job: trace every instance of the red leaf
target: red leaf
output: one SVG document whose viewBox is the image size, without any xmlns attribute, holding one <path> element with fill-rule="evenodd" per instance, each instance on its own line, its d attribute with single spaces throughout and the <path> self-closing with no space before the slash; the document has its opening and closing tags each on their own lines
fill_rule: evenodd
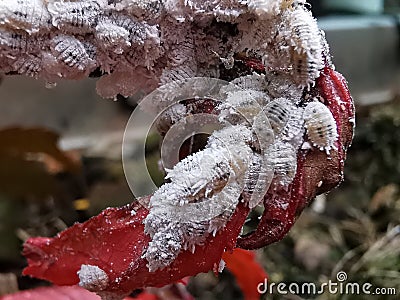
<svg viewBox="0 0 400 300">
<path fill-rule="evenodd" d="M 267 278 L 267 274 L 259 263 L 255 259 L 255 253 L 251 251 L 235 248 L 232 253 L 226 251 L 223 255 L 223 259 L 226 264 L 226 268 L 233 273 L 236 278 L 238 284 L 242 291 L 244 295 L 246 300 L 260 299 L 260 294 L 257 290 L 257 286 L 261 283 Z"/>
<path fill-rule="evenodd" d="M 24 244 L 24 254 L 28 260 L 28 267 L 24 270 L 23 274 L 47 280 L 59 285 L 73 285 L 79 282 L 77 273 L 83 265 L 96 266 L 104 271 L 108 278 L 107 282 L 100 287 L 91 289 L 97 292 L 110 292 L 120 295 L 124 295 L 135 289 L 151 286 L 162 286 L 176 281 L 186 276 L 191 276 L 201 272 L 207 272 L 219 263 L 224 250 L 231 250 L 234 246 L 249 209 L 241 204 L 225 228 L 214 237 L 210 236 L 203 246 L 198 246 L 194 253 L 187 251 L 182 251 L 172 265 L 156 272 L 149 272 L 146 265 L 147 261 L 141 257 L 151 238 L 143 233 L 144 227 L 142 222 L 148 213 L 147 209 L 137 205 L 130 205 L 120 208 L 111 208 L 107 209 L 97 216 L 82 224 L 76 224 L 53 238 L 31 238 Z"/>
</svg>

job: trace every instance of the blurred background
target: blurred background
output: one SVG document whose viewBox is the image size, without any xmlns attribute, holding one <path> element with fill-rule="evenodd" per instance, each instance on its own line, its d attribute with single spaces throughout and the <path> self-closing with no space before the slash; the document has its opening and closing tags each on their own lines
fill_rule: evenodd
<svg viewBox="0 0 400 300">
<path fill-rule="evenodd" d="M 400 0 L 316 0 L 309 1 L 321 28 L 325 30 L 336 68 L 347 77 L 357 110 L 357 125 L 355 139 L 349 152 L 345 170 L 345 181 L 331 193 L 317 197 L 312 206 L 305 210 L 287 237 L 281 242 L 256 252 L 256 258 L 266 271 L 271 282 L 325 282 L 336 277 L 337 271 L 345 271 L 352 282 L 368 282 L 377 287 L 395 287 L 400 294 L 400 43 Z M 125 181 L 121 160 L 121 147 L 124 128 L 134 107 L 135 99 L 115 99 L 116 101 L 101 99 L 96 95 L 94 80 L 53 84 L 20 77 L 7 77 L 0 83 L 0 295 L 48 284 L 19 275 L 26 262 L 20 254 L 22 242 L 30 236 L 52 236 L 77 221 L 83 221 L 109 206 L 120 206 L 134 200 Z M 190 280 L 188 290 L 198 299 L 244 299 L 234 276 L 226 270 L 218 278 L 213 274 L 201 274 Z M 158 153 L 151 151 L 158 147 L 158 138 L 148 140 L 148 165 L 157 170 Z M 321 295 L 316 299 L 357 299 L 355 295 Z M 269 295 L 267 299 L 310 299 L 309 295 L 290 296 Z M 163 176 L 154 172 L 156 181 L 161 182 Z M 393 296 L 380 296 L 380 299 L 397 299 Z M 134 163 L 126 167 L 135 168 Z M 359 299 L 369 299 L 364 295 Z"/>
</svg>

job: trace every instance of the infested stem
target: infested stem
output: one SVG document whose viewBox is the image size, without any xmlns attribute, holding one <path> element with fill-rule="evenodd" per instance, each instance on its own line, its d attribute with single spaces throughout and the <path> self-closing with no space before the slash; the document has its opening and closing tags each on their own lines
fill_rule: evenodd
<svg viewBox="0 0 400 300">
<path fill-rule="evenodd" d="M 266 68 L 287 74 L 295 84 L 305 87 L 313 83 L 323 66 L 322 53 L 326 50 L 325 41 L 303 0 L 246 1 L 224 0 L 218 2 L 198 0 L 185 1 L 147 0 L 119 0 L 115 1 L 97 0 L 82 1 L 40 0 L 1 0 L 0 5 L 0 69 L 3 74 L 20 74 L 42 79 L 51 82 L 63 79 L 80 79 L 96 74 L 104 77 L 98 81 L 98 91 L 101 96 L 111 98 L 119 94 L 129 96 L 140 90 L 148 92 L 162 83 L 199 76 L 218 77 L 224 66 L 221 62 L 234 59 L 234 53 L 245 53 L 263 61 Z"/>
</svg>

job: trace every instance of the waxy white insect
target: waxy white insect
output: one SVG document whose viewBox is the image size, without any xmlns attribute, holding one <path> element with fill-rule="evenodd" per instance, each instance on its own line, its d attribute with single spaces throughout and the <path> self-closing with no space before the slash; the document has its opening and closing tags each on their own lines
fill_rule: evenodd
<svg viewBox="0 0 400 300">
<path fill-rule="evenodd" d="M 24 33 L 19 33 L 15 31 L 5 30 L 7 29 L 1 28 L 0 29 L 0 46 L 1 52 L 4 56 L 9 55 L 17 55 L 17 54 L 25 51 L 28 52 L 27 50 L 29 46 L 28 43 L 28 35 Z"/>
<path fill-rule="evenodd" d="M 77 273 L 79 277 L 80 280 L 79 285 L 84 288 L 88 289 L 90 291 L 96 291 L 101 290 L 106 288 L 109 283 L 109 278 L 106 272 L 102 269 L 97 266 L 93 265 L 89 265 L 83 264 L 80 269 Z"/>
<path fill-rule="evenodd" d="M 193 41 L 190 36 L 178 44 L 174 46 L 169 54 L 168 64 L 163 71 L 160 79 L 161 83 L 165 83 L 182 80 L 195 77 L 197 72 L 197 62 L 189 58 L 195 56 L 195 47 Z"/>
<path fill-rule="evenodd" d="M 321 42 L 320 33 L 317 23 L 309 10 L 303 8 L 303 5 L 298 5 L 292 10 L 288 9 L 283 14 L 283 18 L 287 23 L 291 34 L 287 35 L 289 43 L 288 43 L 291 47 L 291 53 L 293 60 L 292 74 L 296 82 L 302 85 L 308 84 L 312 84 L 319 75 L 321 70 L 324 66 L 324 61 L 322 56 L 323 48 L 324 48 Z"/>
<path fill-rule="evenodd" d="M 163 3 L 166 1 L 158 0 L 121 0 L 115 6 L 117 10 L 124 10 L 141 20 L 152 19 L 158 18 L 162 12 L 163 8 Z"/>
<path fill-rule="evenodd" d="M 277 47 L 273 47 L 272 51 L 264 56 L 263 60 L 266 65 L 270 65 L 280 73 L 279 67 L 288 70 L 292 77 L 292 81 L 300 86 L 310 86 L 320 74 L 320 70 L 324 67 L 324 61 L 322 55 L 324 50 L 324 46 L 321 37 L 320 31 L 316 21 L 309 10 L 305 6 L 305 1 L 293 1 L 293 4 L 288 8 L 283 10 L 281 15 L 278 16 L 280 26 L 275 29 L 276 40 L 269 41 L 273 45 L 280 45 Z"/>
<path fill-rule="evenodd" d="M 32 34 L 41 31 L 49 30 L 51 26 L 51 21 L 50 15 L 47 9 L 43 0 L 2 0 L 0 3 L 0 26 L 8 27 L 14 30 L 22 30 L 30 34 Z"/>
<path fill-rule="evenodd" d="M 263 199 L 269 187 L 274 174 L 273 166 L 274 162 L 272 157 L 273 153 L 266 152 L 262 154 L 254 153 L 253 155 L 253 159 L 248 168 L 246 175 L 245 182 L 245 186 L 243 190 L 242 196 L 244 201 L 248 202 L 249 207 L 252 208 L 256 207 Z"/>
<path fill-rule="evenodd" d="M 287 188 L 294 178 L 296 174 L 297 166 L 297 151 L 291 144 L 279 141 L 271 146 L 272 155 L 271 155 L 273 163 L 272 164 L 274 167 L 274 176 L 272 184 L 277 188 L 282 187 Z"/>
<path fill-rule="evenodd" d="M 304 107 L 295 107 L 291 112 L 290 116 L 285 126 L 282 130 L 278 137 L 280 140 L 288 142 L 297 149 L 301 146 L 304 140 L 305 127 L 304 126 Z"/>
<path fill-rule="evenodd" d="M 63 30 L 65 32 L 69 32 L 81 34 L 87 33 L 93 31 L 97 21 L 97 19 L 101 12 L 100 8 L 102 2 L 97 0 L 81 1 L 58 1 L 56 0 L 48 3 L 48 9 L 51 15 L 52 19 L 52 24 L 59 29 Z"/>
<path fill-rule="evenodd" d="M 281 132 L 288 122 L 291 116 L 292 112 L 296 110 L 296 106 L 289 100 L 285 98 L 277 98 L 266 105 L 265 112 L 266 116 L 268 119 L 274 132 L 277 136 Z"/>
<path fill-rule="evenodd" d="M 86 51 L 84 44 L 77 39 L 69 36 L 59 35 L 54 37 L 52 41 L 52 49 L 55 56 L 58 61 L 64 64 L 69 67 L 74 68 L 82 72 L 88 69 L 93 63 L 93 62 Z"/>
<path fill-rule="evenodd" d="M 130 35 L 129 31 L 122 27 L 115 24 L 110 21 L 101 21 L 96 27 L 95 33 L 95 37 L 98 41 L 102 41 L 101 47 L 106 50 L 110 50 L 117 54 L 123 54 L 124 50 L 131 46 L 130 39 Z"/>
<path fill-rule="evenodd" d="M 335 143 L 338 138 L 337 125 L 333 116 L 329 109 L 322 103 L 317 101 L 314 101 L 307 104 L 304 112 L 305 126 L 307 130 L 307 135 L 311 143 L 320 150 L 325 150 L 328 154 L 331 149 L 336 149 Z"/>
<path fill-rule="evenodd" d="M 99 23 L 106 23 L 113 24 L 113 26 L 117 26 L 122 28 L 128 32 L 128 36 L 127 41 L 132 44 L 136 44 L 141 45 L 145 42 L 147 36 L 151 31 L 155 30 L 150 28 L 153 27 L 143 22 L 140 22 L 136 19 L 130 16 L 119 13 L 113 12 L 115 13 L 110 13 L 100 18 Z M 126 43 L 125 41 L 122 43 Z"/>
<path fill-rule="evenodd" d="M 263 74 L 259 74 L 254 72 L 253 74 L 239 77 L 231 81 L 233 85 L 234 84 L 245 90 L 250 90 L 264 92 L 265 97 L 269 97 L 269 96 L 266 92 L 267 84 L 266 80 L 266 76 Z M 267 99 L 264 103 L 268 103 Z"/>
<path fill-rule="evenodd" d="M 40 57 L 29 55 L 25 55 L 27 56 L 22 56 L 20 57 L 14 62 L 13 67 L 14 71 L 15 71 L 19 74 L 21 74 L 36 78 L 37 78 L 42 69 L 42 58 Z"/>
</svg>

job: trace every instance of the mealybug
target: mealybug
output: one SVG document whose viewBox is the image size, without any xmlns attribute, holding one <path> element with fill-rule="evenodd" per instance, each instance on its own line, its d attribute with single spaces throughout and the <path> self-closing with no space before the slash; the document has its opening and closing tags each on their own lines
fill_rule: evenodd
<svg viewBox="0 0 400 300">
<path fill-rule="evenodd" d="M 54 26 L 67 32 L 71 32 L 80 34 L 90 32 L 94 30 L 95 25 L 97 21 L 97 18 L 101 11 L 100 10 L 101 6 L 99 1 L 92 0 L 88 1 L 67 2 L 61 1 L 50 2 L 48 5 L 48 9 L 52 17 L 52 22 Z"/>
<path fill-rule="evenodd" d="M 69 36 L 59 35 L 52 39 L 52 49 L 55 56 L 57 60 L 72 68 L 76 68 L 80 71 L 87 71 L 95 62 L 91 59 L 86 51 L 84 44 L 77 39 Z"/>
<path fill-rule="evenodd" d="M 304 116 L 305 122 L 305 126 L 307 130 L 307 135 L 309 139 L 313 145 L 321 150 L 325 150 L 328 154 L 331 149 L 335 149 L 335 143 L 338 138 L 337 126 L 332 114 L 326 106 L 320 102 L 315 101 L 310 103 L 305 107 Z"/>
<path fill-rule="evenodd" d="M 48 30 L 51 26 L 50 17 L 49 13 L 46 8 L 43 0 L 13 0 L 9 1 L 0 1 L 0 24 L 5 25 L 10 28 L 15 29 L 23 30 L 30 34 L 38 32 L 40 30 L 46 29 Z"/>
<path fill-rule="evenodd" d="M 296 110 L 296 106 L 289 100 L 284 98 L 278 98 L 268 103 L 265 109 L 265 113 L 268 119 L 275 134 L 279 134 L 286 125 L 293 111 Z"/>
<path fill-rule="evenodd" d="M 291 144 L 279 141 L 272 146 L 272 152 L 271 159 L 273 163 L 274 169 L 274 177 L 272 183 L 276 187 L 280 186 L 281 187 L 287 188 L 288 186 L 293 180 L 296 174 L 297 166 L 297 152 Z"/>
</svg>

